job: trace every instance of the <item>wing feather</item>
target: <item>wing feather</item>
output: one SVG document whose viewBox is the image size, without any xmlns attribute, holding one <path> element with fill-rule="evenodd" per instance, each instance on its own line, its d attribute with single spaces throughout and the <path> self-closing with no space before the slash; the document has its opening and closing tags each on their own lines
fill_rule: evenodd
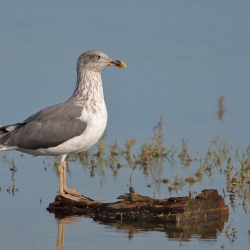
<svg viewBox="0 0 250 250">
<path fill-rule="evenodd" d="M 87 126 L 87 123 L 78 119 L 81 115 L 83 107 L 71 103 L 67 103 L 58 104 L 44 109 L 26 119 L 23 123 L 20 123 L 3 127 L 0 129 L 4 128 L 7 134 L 0 138 L 0 144 L 4 144 L 10 146 L 16 146 L 20 148 L 33 150 L 43 148 L 55 147 L 72 138 L 81 135 L 85 130 Z"/>
</svg>

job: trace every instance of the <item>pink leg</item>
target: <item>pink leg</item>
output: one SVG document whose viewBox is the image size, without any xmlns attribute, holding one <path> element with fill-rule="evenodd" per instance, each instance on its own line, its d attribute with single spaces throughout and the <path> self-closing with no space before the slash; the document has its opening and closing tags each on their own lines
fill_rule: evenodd
<svg viewBox="0 0 250 250">
<path fill-rule="evenodd" d="M 66 170 L 67 166 L 64 160 L 63 165 L 64 165 L 63 168 L 64 169 L 63 172 L 63 188 L 64 192 L 65 192 L 72 195 L 79 197 L 82 195 L 74 189 L 70 188 L 69 189 L 66 185 Z"/>
<path fill-rule="evenodd" d="M 80 200 L 80 196 L 81 196 L 78 192 L 73 189 L 70 189 L 66 187 L 66 164 L 65 162 L 61 162 L 59 166 L 59 194 L 64 197 L 71 200 L 78 201 Z"/>
</svg>

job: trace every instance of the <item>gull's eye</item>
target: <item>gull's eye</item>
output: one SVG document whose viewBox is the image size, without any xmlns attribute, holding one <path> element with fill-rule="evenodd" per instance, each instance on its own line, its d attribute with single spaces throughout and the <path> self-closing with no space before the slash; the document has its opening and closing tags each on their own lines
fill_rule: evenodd
<svg viewBox="0 0 250 250">
<path fill-rule="evenodd" d="M 96 59 L 100 59 L 100 56 L 96 55 L 93 57 Z"/>
</svg>

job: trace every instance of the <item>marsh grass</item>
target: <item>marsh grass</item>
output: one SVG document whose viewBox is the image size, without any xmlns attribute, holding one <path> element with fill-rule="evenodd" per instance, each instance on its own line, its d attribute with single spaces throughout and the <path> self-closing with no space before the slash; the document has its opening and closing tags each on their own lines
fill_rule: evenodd
<svg viewBox="0 0 250 250">
<path fill-rule="evenodd" d="M 194 198 L 203 189 L 210 188 L 210 184 L 219 182 L 222 187 L 224 198 L 229 198 L 229 206 L 236 212 L 240 204 L 246 214 L 250 214 L 250 144 L 245 150 L 238 147 L 233 151 L 229 138 L 224 138 L 220 135 L 213 137 L 209 146 L 206 152 L 201 154 L 197 151 L 195 155 L 189 151 L 190 146 L 187 139 L 182 138 L 179 148 L 174 145 L 166 145 L 163 132 L 163 119 L 161 117 L 157 124 L 153 128 L 153 136 L 140 143 L 135 138 L 129 139 L 123 145 L 119 144 L 117 140 L 111 142 L 107 142 L 107 133 L 104 133 L 96 145 L 90 149 L 82 153 L 68 155 L 66 159 L 67 167 L 67 173 L 71 176 L 70 167 L 72 163 L 76 163 L 82 167 L 85 173 L 89 174 L 90 178 L 99 177 L 101 188 L 105 180 L 106 172 L 111 171 L 115 180 L 119 174 L 119 171 L 124 168 L 128 169 L 130 176 L 124 176 L 124 178 L 128 178 L 127 183 L 131 186 L 136 186 L 138 181 L 135 175 L 142 174 L 147 180 L 144 185 L 155 195 L 159 193 L 161 188 L 166 191 L 162 195 L 165 197 L 173 195 L 178 197 L 181 189 Z M 15 178 L 17 167 L 13 160 L 9 159 L 8 152 L 3 152 L 0 156 L 3 168 L 6 165 L 10 171 L 11 182 L 8 186 L 7 189 L 0 184 L 0 192 L 6 190 L 9 195 L 16 195 L 19 191 L 16 185 Z M 224 230 L 226 238 L 232 243 L 236 238 L 237 231 L 233 226 L 233 219 Z M 51 157 L 44 157 L 43 162 L 45 172 L 52 164 L 54 173 L 58 174 L 59 163 L 55 161 L 51 164 Z M 223 100 L 221 99 L 218 116 L 219 119 L 223 120 Z M 138 145 L 135 150 L 134 145 Z"/>
<path fill-rule="evenodd" d="M 104 133 L 96 145 L 90 149 L 82 153 L 69 155 L 66 159 L 67 165 L 67 171 L 70 176 L 70 166 L 72 162 L 80 164 L 84 169 L 89 171 L 90 177 L 94 177 L 97 172 L 101 183 L 106 171 L 111 170 L 115 178 L 122 168 L 131 168 L 130 182 L 132 182 L 132 174 L 135 169 L 139 170 L 147 178 L 151 177 L 151 183 L 144 184 L 148 187 L 152 187 L 153 183 L 156 190 L 160 190 L 161 184 L 167 184 L 169 193 L 175 192 L 176 194 L 183 188 L 185 184 L 189 183 L 189 192 L 191 187 L 195 190 L 197 181 L 201 186 L 206 177 L 212 180 L 215 172 L 220 174 L 222 179 L 224 175 L 225 187 L 224 195 L 230 197 L 230 204 L 234 210 L 236 197 L 242 201 L 242 205 L 246 213 L 250 213 L 248 206 L 250 199 L 250 145 L 244 150 L 238 148 L 232 153 L 232 146 L 229 139 L 225 139 L 220 135 L 213 137 L 206 153 L 197 157 L 190 155 L 188 148 L 188 140 L 182 138 L 181 142 L 181 146 L 179 150 L 174 145 L 166 146 L 164 141 L 163 126 L 162 116 L 157 124 L 153 128 L 153 135 L 150 139 L 146 139 L 138 148 L 140 150 L 133 150 L 134 146 L 140 143 L 134 138 L 127 140 L 124 145 L 119 145 L 117 140 L 110 143 L 106 142 L 107 133 Z M 13 167 L 14 162 L 8 159 L 8 152 L 3 152 L 1 159 L 3 163 L 9 166 L 10 171 Z M 55 161 L 53 170 L 57 175 L 59 164 Z M 51 158 L 45 157 L 43 161 L 46 171 L 49 166 L 46 161 Z M 199 162 L 199 165 L 196 171 L 192 171 L 195 167 Z M 14 171 L 12 171 L 12 184 L 14 181 Z M 137 180 L 133 179 L 134 183 Z"/>
<path fill-rule="evenodd" d="M 190 166 L 190 164 L 192 161 L 192 160 L 189 153 L 187 151 L 187 140 L 186 143 L 183 137 L 182 139 L 182 148 L 180 154 L 178 156 L 181 161 L 181 164 L 186 167 Z"/>
<path fill-rule="evenodd" d="M 157 189 L 160 189 L 161 184 L 168 184 L 168 188 L 170 195 L 173 191 L 178 195 L 178 190 L 182 189 L 187 182 L 193 189 L 198 181 L 201 185 L 206 176 L 212 180 L 214 171 L 216 171 L 225 176 L 226 190 L 226 195 L 230 196 L 230 203 L 233 209 L 235 205 L 235 198 L 237 197 L 242 200 L 242 204 L 246 213 L 249 213 L 248 205 L 250 197 L 250 145 L 244 152 L 238 148 L 232 153 L 232 146 L 229 139 L 225 139 L 220 135 L 213 137 L 204 158 L 201 154 L 199 161 L 188 152 L 188 140 L 183 139 L 180 151 L 174 145 L 167 147 L 164 142 L 163 127 L 163 121 L 161 117 L 157 124 L 153 128 L 153 135 L 150 139 L 146 139 L 141 145 L 139 150 L 135 153 L 131 153 L 134 145 L 139 144 L 135 138 L 126 141 L 124 146 L 120 146 L 116 140 L 110 143 L 106 143 L 106 132 L 95 147 L 95 148 L 81 154 L 68 156 L 68 164 L 72 161 L 78 161 L 85 167 L 91 165 L 91 161 L 95 161 L 95 166 L 100 175 L 104 175 L 106 169 L 110 169 L 116 177 L 120 169 L 124 167 L 130 167 L 132 171 L 138 168 L 147 179 L 151 175 Z M 175 173 L 172 177 L 164 174 L 164 169 L 168 166 L 172 168 L 169 172 L 173 173 L 175 168 L 179 169 L 183 167 L 187 169 L 192 166 L 195 162 L 199 162 L 199 168 L 194 172 L 190 171 L 188 175 L 183 173 L 183 171 Z M 232 154 L 237 164 L 232 164 Z M 152 187 L 152 183 L 145 186 Z M 132 181 L 132 172 L 130 181 Z"/>
</svg>

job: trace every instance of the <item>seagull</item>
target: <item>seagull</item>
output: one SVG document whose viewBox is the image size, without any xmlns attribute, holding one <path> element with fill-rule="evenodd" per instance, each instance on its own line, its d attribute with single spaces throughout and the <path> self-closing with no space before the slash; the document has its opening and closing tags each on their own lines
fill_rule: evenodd
<svg viewBox="0 0 250 250">
<path fill-rule="evenodd" d="M 107 122 L 107 112 L 104 98 L 101 75 L 101 71 L 108 66 L 115 66 L 121 68 L 127 67 L 125 63 L 119 60 L 113 60 L 104 53 L 98 50 L 91 50 L 84 53 L 78 58 L 77 67 L 77 81 L 75 89 L 72 96 L 65 102 L 45 108 L 27 118 L 23 122 L 0 127 L 0 151 L 5 150 L 15 150 L 30 154 L 37 156 L 54 156 L 59 162 L 59 195 L 60 195 L 70 200 L 77 201 L 81 200 L 81 194 L 74 189 L 66 187 L 66 166 L 65 159 L 68 154 L 84 152 L 97 142 L 104 132 Z"/>
</svg>

